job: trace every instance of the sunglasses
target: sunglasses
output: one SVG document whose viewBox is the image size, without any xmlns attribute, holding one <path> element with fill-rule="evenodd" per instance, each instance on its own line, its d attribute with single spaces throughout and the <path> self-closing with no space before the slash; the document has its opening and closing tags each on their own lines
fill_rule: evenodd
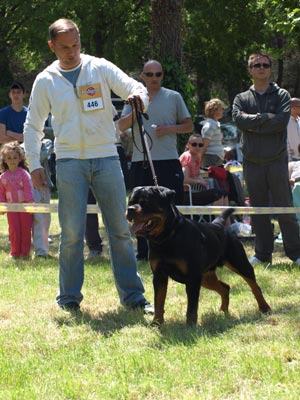
<svg viewBox="0 0 300 400">
<path fill-rule="evenodd" d="M 200 147 L 203 147 L 203 143 L 198 143 L 194 142 L 189 144 L 193 147 L 198 147 L 196 146 Z"/>
<path fill-rule="evenodd" d="M 163 73 L 161 72 L 155 72 L 157 73 L 149 72 L 143 72 L 143 74 L 147 77 L 153 77 L 154 74 L 156 77 L 161 77 Z"/>
<path fill-rule="evenodd" d="M 264 63 L 255 63 L 257 64 L 253 64 L 251 68 L 260 69 L 262 66 L 264 69 L 268 69 L 272 66 L 270 64 Z"/>
</svg>

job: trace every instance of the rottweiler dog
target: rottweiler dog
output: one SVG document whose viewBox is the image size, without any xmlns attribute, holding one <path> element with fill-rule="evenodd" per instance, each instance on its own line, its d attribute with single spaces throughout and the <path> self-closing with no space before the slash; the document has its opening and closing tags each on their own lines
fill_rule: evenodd
<svg viewBox="0 0 300 400">
<path fill-rule="evenodd" d="M 264 297 L 261 290 L 256 281 L 254 270 L 248 260 L 242 244 L 236 236 L 225 224 L 227 218 L 234 212 L 233 208 L 227 209 L 211 223 L 201 223 L 185 218 L 174 205 L 175 191 L 159 186 L 135 187 L 129 199 L 126 216 L 131 225 L 132 234 L 146 238 L 149 245 L 149 261 L 153 274 L 154 296 L 154 306 L 155 310 L 153 324 L 161 325 L 164 321 L 164 307 L 169 277 L 178 282 L 185 284 L 187 296 L 187 324 L 192 325 L 197 324 L 198 312 L 198 304 L 201 286 L 217 292 L 221 297 L 221 311 L 228 312 L 230 286 L 218 279 L 216 272 L 216 267 L 224 265 L 241 276 L 249 285 L 258 304 L 259 310 L 263 313 L 269 313 L 271 309 Z"/>
</svg>

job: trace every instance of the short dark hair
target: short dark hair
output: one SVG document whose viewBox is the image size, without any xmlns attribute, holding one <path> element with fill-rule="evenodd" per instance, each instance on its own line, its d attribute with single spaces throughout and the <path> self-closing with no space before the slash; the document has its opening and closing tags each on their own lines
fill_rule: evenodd
<svg viewBox="0 0 300 400">
<path fill-rule="evenodd" d="M 9 91 L 13 89 L 18 89 L 22 90 L 23 93 L 25 93 L 25 88 L 23 84 L 17 81 L 15 81 L 10 85 L 9 90 Z"/>
<path fill-rule="evenodd" d="M 68 32 L 75 31 L 79 34 L 79 29 L 76 23 L 73 20 L 63 18 L 56 21 L 50 25 L 49 30 L 49 36 L 51 41 L 54 41 L 59 34 L 62 33 Z"/>
<path fill-rule="evenodd" d="M 253 63 L 252 63 L 255 58 L 265 57 L 266 58 L 269 60 L 270 66 L 272 66 L 272 60 L 270 56 L 268 54 L 264 53 L 260 52 L 262 53 L 254 53 L 249 56 L 248 61 L 248 67 L 252 67 L 253 65 Z"/>
</svg>

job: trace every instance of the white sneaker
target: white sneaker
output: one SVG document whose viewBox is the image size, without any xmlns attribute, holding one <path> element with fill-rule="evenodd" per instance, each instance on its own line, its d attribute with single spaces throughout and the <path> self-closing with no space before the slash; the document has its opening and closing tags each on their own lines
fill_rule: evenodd
<svg viewBox="0 0 300 400">
<path fill-rule="evenodd" d="M 294 265 L 295 264 L 299 266 L 300 266 L 300 258 L 298 258 L 294 261 Z"/>
<path fill-rule="evenodd" d="M 271 262 L 269 261 L 263 261 L 256 257 L 257 256 L 253 256 L 248 259 L 248 260 L 252 265 L 265 264 L 271 264 Z M 300 264 L 300 258 L 299 260 L 299 266 Z"/>
<path fill-rule="evenodd" d="M 280 232 L 278 236 L 275 241 L 277 243 L 282 244 L 283 242 L 283 240 L 281 232 Z"/>
</svg>

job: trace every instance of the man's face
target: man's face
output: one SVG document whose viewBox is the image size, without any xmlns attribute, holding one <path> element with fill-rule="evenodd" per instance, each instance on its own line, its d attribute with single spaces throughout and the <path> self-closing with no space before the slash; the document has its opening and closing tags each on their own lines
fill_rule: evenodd
<svg viewBox="0 0 300 400">
<path fill-rule="evenodd" d="M 163 77 L 163 73 L 161 65 L 157 63 L 150 63 L 146 65 L 145 64 L 143 72 L 141 73 L 141 77 L 145 83 L 148 90 L 159 90 Z"/>
<path fill-rule="evenodd" d="M 249 74 L 252 76 L 253 80 L 265 81 L 269 81 L 271 73 L 271 67 L 269 59 L 266 57 L 257 56 L 259 57 L 254 58 L 251 63 L 251 66 L 248 67 Z"/>
<path fill-rule="evenodd" d="M 79 65 L 81 60 L 80 59 L 80 53 L 81 49 L 80 36 L 76 30 L 72 30 L 74 31 L 65 32 L 58 34 L 54 41 L 48 41 L 48 44 L 52 52 L 54 52 L 56 56 L 59 61 L 60 68 L 67 70 L 72 69 Z"/>
<path fill-rule="evenodd" d="M 21 89 L 17 88 L 13 88 L 8 92 L 8 96 L 10 99 L 12 104 L 23 104 L 25 96 L 25 94 Z"/>
<path fill-rule="evenodd" d="M 291 104 L 291 115 L 295 118 L 299 117 L 300 113 L 300 103 L 293 103 L 295 104 Z"/>
</svg>

